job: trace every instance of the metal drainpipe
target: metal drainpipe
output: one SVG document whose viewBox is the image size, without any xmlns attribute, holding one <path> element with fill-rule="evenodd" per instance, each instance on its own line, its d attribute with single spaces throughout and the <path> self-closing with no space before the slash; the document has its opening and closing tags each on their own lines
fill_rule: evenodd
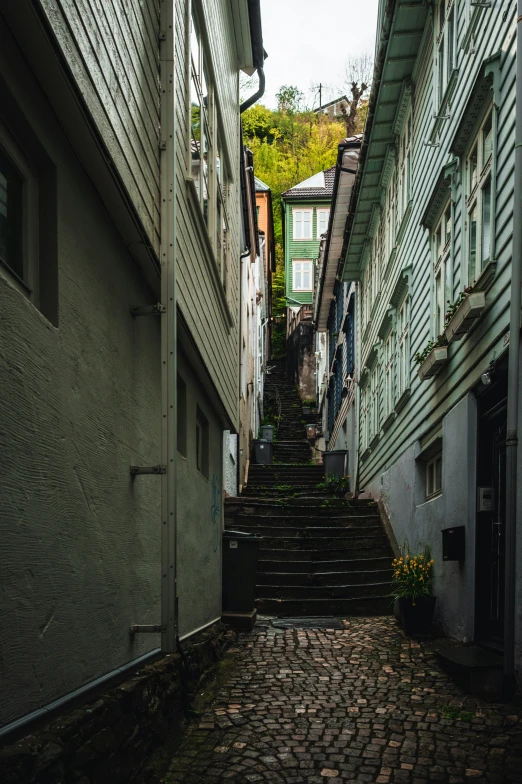
<svg viewBox="0 0 522 784">
<path fill-rule="evenodd" d="M 515 692 L 515 664 L 514 657 L 515 635 L 516 561 L 516 545 L 517 457 L 518 433 L 520 326 L 522 251 L 522 0 L 518 0 L 517 9 L 516 99 L 515 156 L 515 172 L 513 218 L 513 245 L 511 279 L 510 338 L 508 377 L 507 429 L 506 450 L 506 526 L 505 549 L 505 607 L 504 630 L 504 682 L 505 696 L 509 699 Z"/>
<path fill-rule="evenodd" d="M 177 636 L 176 573 L 176 492 L 177 428 L 177 329 L 176 306 L 176 167 L 175 141 L 176 131 L 175 94 L 176 80 L 174 52 L 175 48 L 175 2 L 162 2 L 160 21 L 162 35 L 160 39 L 160 78 L 162 87 L 160 112 L 161 126 L 160 176 L 161 214 L 160 250 L 161 256 L 161 296 L 165 311 L 161 316 L 162 406 L 161 429 L 161 459 L 167 471 L 161 477 L 161 623 L 164 629 L 161 636 L 161 648 L 164 653 L 176 651 Z"/>
</svg>

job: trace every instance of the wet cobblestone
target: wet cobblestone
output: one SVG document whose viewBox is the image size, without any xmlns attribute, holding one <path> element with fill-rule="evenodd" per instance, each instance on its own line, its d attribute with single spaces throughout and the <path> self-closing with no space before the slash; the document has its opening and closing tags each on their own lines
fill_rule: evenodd
<svg viewBox="0 0 522 784">
<path fill-rule="evenodd" d="M 522 782 L 522 715 L 513 705 L 494 705 L 467 696 L 441 671 L 429 644 L 407 639 L 392 618 L 355 618 L 344 622 L 345 630 L 279 630 L 258 626 L 252 633 L 242 635 L 235 653 L 237 666 L 201 719 L 191 726 L 164 779 L 165 784 L 273 782 L 279 784 L 338 784 L 342 782 L 413 783 L 446 782 L 450 784 L 493 782 Z"/>
</svg>

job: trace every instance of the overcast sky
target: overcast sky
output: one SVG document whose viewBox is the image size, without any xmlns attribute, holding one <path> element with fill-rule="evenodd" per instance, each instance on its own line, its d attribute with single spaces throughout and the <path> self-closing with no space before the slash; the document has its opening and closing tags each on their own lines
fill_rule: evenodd
<svg viewBox="0 0 522 784">
<path fill-rule="evenodd" d="M 266 92 L 261 102 L 271 108 L 275 108 L 275 95 L 282 84 L 297 86 L 306 94 L 307 99 L 311 98 L 311 85 L 326 85 L 323 95 L 323 103 L 337 96 L 337 88 L 342 85 L 344 64 L 348 56 L 374 52 L 378 0 L 312 0 L 261 0 L 261 6 L 264 46 L 269 56 L 265 64 Z"/>
</svg>

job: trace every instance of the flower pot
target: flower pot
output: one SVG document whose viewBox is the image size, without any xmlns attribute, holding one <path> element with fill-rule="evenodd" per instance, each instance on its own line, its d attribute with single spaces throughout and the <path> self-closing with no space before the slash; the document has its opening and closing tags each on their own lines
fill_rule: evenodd
<svg viewBox="0 0 522 784">
<path fill-rule="evenodd" d="M 471 293 L 464 299 L 447 324 L 445 330 L 446 339 L 450 342 L 453 340 L 460 340 L 465 333 L 469 331 L 474 322 L 480 315 L 485 307 L 485 293 L 482 291 Z"/>
<path fill-rule="evenodd" d="M 402 624 L 405 634 L 409 636 L 420 635 L 427 635 L 430 631 L 436 600 L 436 596 L 421 596 L 416 599 L 414 604 L 411 597 L 403 597 L 399 598 L 399 607 Z"/>
<path fill-rule="evenodd" d="M 420 365 L 418 371 L 419 377 L 423 380 L 435 376 L 448 361 L 448 350 L 447 346 L 435 346 Z"/>
</svg>

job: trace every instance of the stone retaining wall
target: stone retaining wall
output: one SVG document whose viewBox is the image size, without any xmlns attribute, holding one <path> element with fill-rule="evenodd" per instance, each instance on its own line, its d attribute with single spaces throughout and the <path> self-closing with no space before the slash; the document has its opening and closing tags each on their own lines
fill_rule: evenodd
<svg viewBox="0 0 522 784">
<path fill-rule="evenodd" d="M 44 727 L 0 748 L 1 784 L 131 784 L 139 778 L 140 772 L 154 750 L 173 736 L 180 733 L 184 707 L 189 706 L 200 685 L 237 635 L 219 623 L 181 644 L 178 653 L 166 656 L 136 672 L 133 676 L 111 688 L 94 700 L 55 718 Z"/>
</svg>

